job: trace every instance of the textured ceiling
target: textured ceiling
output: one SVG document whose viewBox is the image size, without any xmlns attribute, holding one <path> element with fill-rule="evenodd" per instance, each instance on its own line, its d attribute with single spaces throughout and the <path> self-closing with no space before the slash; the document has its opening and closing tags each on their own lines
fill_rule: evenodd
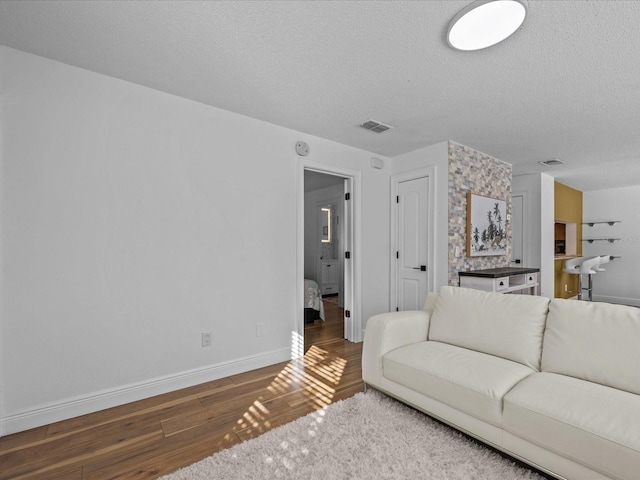
<svg viewBox="0 0 640 480">
<path fill-rule="evenodd" d="M 514 36 L 492 48 L 476 52 L 458 52 L 448 48 L 444 37 L 449 20 L 470 1 L 285 1 L 281 2 L 89 1 L 0 1 L 0 44 L 136 83 L 390 157 L 450 139 L 514 164 L 514 174 L 546 171 L 564 183 L 585 191 L 640 183 L 640 1 L 529 0 L 528 19 Z M 380 135 L 357 126 L 370 117 L 395 127 Z M 564 167 L 543 167 L 536 162 L 556 157 L 565 161 Z"/>
</svg>

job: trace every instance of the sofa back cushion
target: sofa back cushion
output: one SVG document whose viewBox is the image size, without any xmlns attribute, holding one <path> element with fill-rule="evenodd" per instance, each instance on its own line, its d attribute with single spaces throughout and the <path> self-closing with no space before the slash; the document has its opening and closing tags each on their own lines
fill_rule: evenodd
<svg viewBox="0 0 640 480">
<path fill-rule="evenodd" d="M 597 302 L 588 302 L 572 300 L 555 299 L 551 301 L 544 339 L 542 362 L 542 371 L 566 375 L 605 385 L 640 395 L 640 308 Z"/>
<path fill-rule="evenodd" d="M 539 371 L 542 348 L 542 342 L 549 302 L 548 298 L 536 296 L 500 294 L 465 288 L 445 286 L 440 289 L 431 320 L 429 340 L 446 343 L 493 355 L 520 363 Z"/>
<path fill-rule="evenodd" d="M 425 311 L 431 316 L 435 307 L 435 304 L 437 300 L 438 294 L 437 292 L 428 292 L 423 308 L 424 312 Z"/>
</svg>

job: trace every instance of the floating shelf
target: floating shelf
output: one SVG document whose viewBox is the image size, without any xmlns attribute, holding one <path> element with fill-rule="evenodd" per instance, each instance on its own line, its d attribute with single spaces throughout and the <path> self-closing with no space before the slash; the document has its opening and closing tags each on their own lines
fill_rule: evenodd
<svg viewBox="0 0 640 480">
<path fill-rule="evenodd" d="M 585 241 L 591 243 L 598 241 L 603 241 L 611 243 L 622 240 L 619 238 L 592 238 L 590 239 L 582 239 L 583 243 Z"/>
<path fill-rule="evenodd" d="M 597 224 L 607 224 L 611 226 L 612 226 L 616 223 L 621 223 L 621 221 L 598 221 L 596 222 L 583 222 L 582 225 L 587 225 L 591 227 L 592 227 Z"/>
</svg>

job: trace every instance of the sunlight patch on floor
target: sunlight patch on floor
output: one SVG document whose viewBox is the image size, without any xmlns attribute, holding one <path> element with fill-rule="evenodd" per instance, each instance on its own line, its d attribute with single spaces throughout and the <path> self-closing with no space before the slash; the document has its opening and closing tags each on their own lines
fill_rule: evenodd
<svg viewBox="0 0 640 480">
<path fill-rule="evenodd" d="M 292 330 L 291 349 L 291 359 L 297 359 L 303 357 L 304 353 L 304 336 Z"/>
<path fill-rule="evenodd" d="M 289 403 L 294 408 L 299 405 L 306 406 L 312 410 L 316 410 L 315 425 L 321 424 L 324 413 L 322 409 L 331 404 L 335 396 L 336 388 L 340 383 L 348 361 L 339 357 L 331 357 L 327 351 L 312 345 L 302 358 L 295 358 L 286 364 L 267 388 L 269 394 L 269 400 L 280 398 Z M 266 405 L 268 401 L 261 395 L 243 414 L 236 422 L 230 433 L 225 436 L 225 442 L 229 445 L 237 443 L 239 432 L 243 433 L 241 438 L 254 437 L 271 429 L 275 419 L 283 413 L 280 412 L 274 416 Z M 315 435 L 315 429 L 310 429 L 310 435 Z"/>
</svg>

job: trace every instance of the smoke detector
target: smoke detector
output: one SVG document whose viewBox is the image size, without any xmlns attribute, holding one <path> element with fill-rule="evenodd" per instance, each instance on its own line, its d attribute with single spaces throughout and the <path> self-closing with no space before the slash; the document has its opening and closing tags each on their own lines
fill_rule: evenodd
<svg viewBox="0 0 640 480">
<path fill-rule="evenodd" d="M 390 129 L 394 127 L 389 126 L 377 121 L 369 119 L 368 121 L 364 122 L 361 126 L 366 129 L 372 131 L 376 133 L 381 133 Z"/>
<path fill-rule="evenodd" d="M 537 162 L 545 166 L 556 166 L 564 164 L 564 162 L 557 158 L 553 158 L 553 159 L 542 161 Z"/>
</svg>

